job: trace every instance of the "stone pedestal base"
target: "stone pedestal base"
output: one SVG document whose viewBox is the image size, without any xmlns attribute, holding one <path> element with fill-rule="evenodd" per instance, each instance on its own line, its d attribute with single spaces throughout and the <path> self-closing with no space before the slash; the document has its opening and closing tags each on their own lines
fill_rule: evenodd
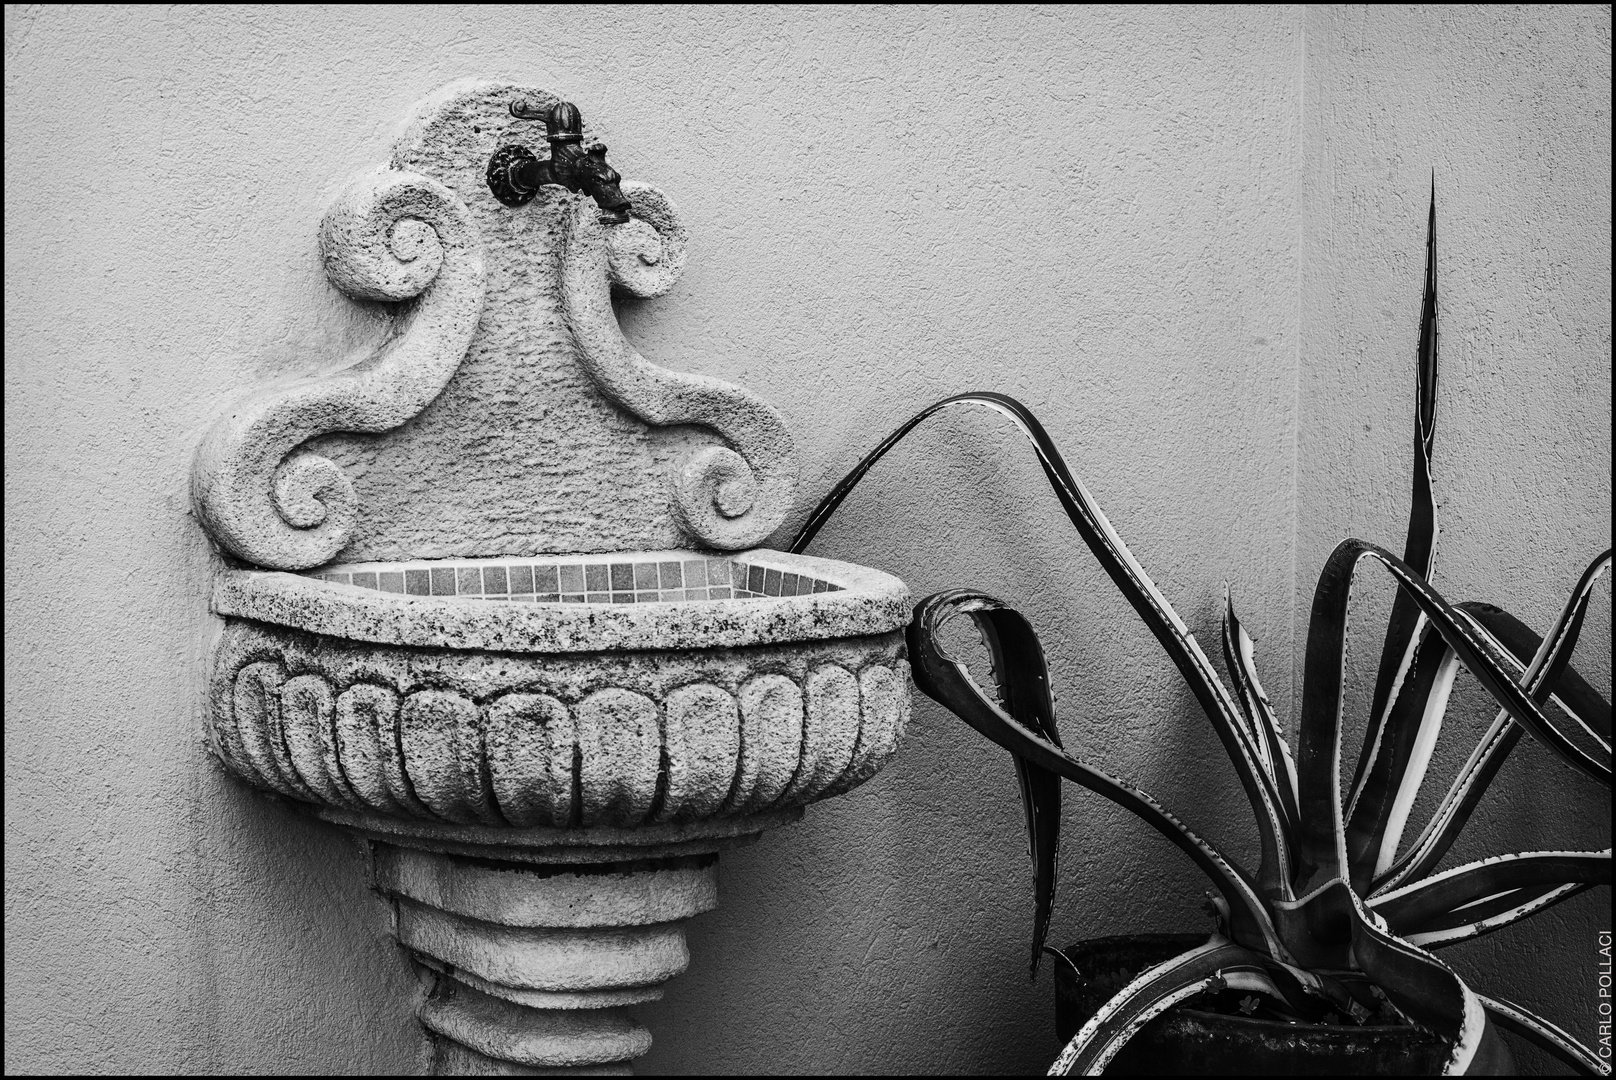
<svg viewBox="0 0 1616 1080">
<path fill-rule="evenodd" d="M 652 1034 L 632 1018 L 631 1006 L 662 998 L 664 984 L 689 965 L 683 920 L 717 906 L 718 850 L 751 842 L 766 828 L 800 817 L 801 810 L 695 825 L 645 829 L 522 830 L 441 826 L 324 809 L 319 815 L 361 834 L 371 842 L 376 885 L 394 906 L 396 938 L 433 977 L 419 1016 L 434 1042 L 434 1074 L 630 1073 L 629 1061 L 649 1051 Z"/>
</svg>

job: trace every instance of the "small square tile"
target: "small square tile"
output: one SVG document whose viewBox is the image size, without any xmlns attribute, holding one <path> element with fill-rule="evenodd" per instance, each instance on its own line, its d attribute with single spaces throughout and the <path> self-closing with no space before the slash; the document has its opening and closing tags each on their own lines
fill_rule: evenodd
<svg viewBox="0 0 1616 1080">
<path fill-rule="evenodd" d="M 586 589 L 590 592 L 603 592 L 610 589 L 609 578 L 609 569 L 606 564 L 593 563 L 584 565 Z"/>
<path fill-rule="evenodd" d="M 679 589 L 683 588 L 682 564 L 677 561 L 659 563 L 659 581 L 661 589 Z"/>
<path fill-rule="evenodd" d="M 455 579 L 455 570 L 448 568 L 432 568 L 430 571 L 431 595 L 438 596 L 451 596 L 456 595 Z"/>
<path fill-rule="evenodd" d="M 334 572 L 325 575 L 325 579 L 330 582 L 336 584 L 350 584 L 350 574 L 346 573 Z"/>
<path fill-rule="evenodd" d="M 821 579 L 815 579 L 813 583 L 813 593 L 822 593 L 827 591 L 829 587 L 829 583 Z"/>
<path fill-rule="evenodd" d="M 633 603 L 635 598 L 633 592 L 613 592 L 611 595 L 611 603 L 618 604 Z"/>
<path fill-rule="evenodd" d="M 726 586 L 712 586 L 709 590 L 709 599 L 727 599 L 732 598 L 732 591 L 730 587 Z"/>
<path fill-rule="evenodd" d="M 520 594 L 511 594 L 510 598 L 512 602 L 527 603 L 531 603 L 535 602 L 535 596 L 531 593 L 522 593 Z"/>
<path fill-rule="evenodd" d="M 614 591 L 631 591 L 634 587 L 634 565 L 629 563 L 612 563 L 610 567 L 610 588 Z"/>
<path fill-rule="evenodd" d="M 484 566 L 482 570 L 483 593 L 494 595 L 506 595 L 509 591 L 507 568 L 503 566 Z"/>
<path fill-rule="evenodd" d="M 765 574 L 763 567 L 750 565 L 747 569 L 744 587 L 749 591 L 755 594 L 762 594 L 764 590 Z"/>
<path fill-rule="evenodd" d="M 476 567 L 462 567 L 455 570 L 456 592 L 460 595 L 478 595 L 482 593 L 481 576 Z"/>
<path fill-rule="evenodd" d="M 585 599 L 583 595 L 576 593 L 565 593 L 560 595 L 560 601 L 564 603 L 582 603 Z"/>
<path fill-rule="evenodd" d="M 535 591 L 533 569 L 532 565 L 524 564 L 509 568 L 508 580 L 510 592 L 514 594 L 530 594 Z"/>
<path fill-rule="evenodd" d="M 405 570 L 406 592 L 411 595 L 431 595 L 431 579 L 429 571 L 422 569 Z"/>
<path fill-rule="evenodd" d="M 562 599 L 559 594 L 551 593 L 536 593 L 532 598 L 535 603 L 560 603 Z"/>
<path fill-rule="evenodd" d="M 377 574 L 374 572 L 355 572 L 352 576 L 352 584 L 358 587 L 374 590 L 377 588 Z"/>
<path fill-rule="evenodd" d="M 686 588 L 697 587 L 705 587 L 708 583 L 706 574 L 707 560 L 684 560 L 684 584 Z"/>
<path fill-rule="evenodd" d="M 707 563 L 706 572 L 708 585 L 728 585 L 731 581 L 731 564 L 728 560 L 720 559 L 709 559 Z"/>
<path fill-rule="evenodd" d="M 792 573 L 782 573 L 781 596 L 796 596 L 802 594 L 802 580 L 799 574 Z"/>
<path fill-rule="evenodd" d="M 764 595 L 773 597 L 781 595 L 782 574 L 778 569 L 766 568 L 764 574 L 764 578 L 762 591 Z"/>
<path fill-rule="evenodd" d="M 658 585 L 658 579 L 657 564 L 649 562 L 634 563 L 634 587 L 638 590 L 655 590 Z"/>
<path fill-rule="evenodd" d="M 576 564 L 565 564 L 558 567 L 560 584 L 557 591 L 564 593 L 578 593 L 584 591 L 584 575 L 583 566 Z M 537 592 L 540 584 L 540 573 L 536 567 L 535 576 L 535 588 Z"/>
<path fill-rule="evenodd" d="M 405 592 L 404 575 L 401 571 L 385 571 L 378 573 L 378 586 L 381 591 L 400 593 Z"/>
<path fill-rule="evenodd" d="M 511 598 L 507 595 L 485 595 L 478 598 L 486 601 L 495 602 L 508 602 Z"/>
<path fill-rule="evenodd" d="M 608 592 L 590 592 L 586 594 L 587 602 L 593 604 L 607 604 L 611 602 L 611 594 Z"/>
</svg>

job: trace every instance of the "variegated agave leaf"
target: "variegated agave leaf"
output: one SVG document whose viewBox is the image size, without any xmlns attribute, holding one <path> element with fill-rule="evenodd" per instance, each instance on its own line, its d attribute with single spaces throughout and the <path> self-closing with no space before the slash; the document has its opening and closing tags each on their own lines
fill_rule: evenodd
<svg viewBox="0 0 1616 1080">
<path fill-rule="evenodd" d="M 1540 1047 L 1567 1064 L 1579 1075 L 1610 1075 L 1610 1065 L 1601 1060 L 1586 1047 L 1558 1026 L 1508 1000 L 1481 996 L 1480 1000 L 1487 1013 L 1500 1027 L 1517 1035 Z"/>
<path fill-rule="evenodd" d="M 1010 625 L 1006 634 L 992 620 L 981 620 L 978 629 L 991 660 L 992 674 L 1001 707 L 1019 723 L 1057 745 L 1061 745 L 1052 690 L 1042 646 L 1035 635 L 1019 633 L 1021 627 Z M 1028 833 L 1029 856 L 1033 862 L 1035 911 L 1029 975 L 1035 977 L 1045 948 L 1057 879 L 1062 780 L 1059 775 L 1018 755 L 1014 759 Z"/>
<path fill-rule="evenodd" d="M 1420 321 L 1416 345 L 1416 397 L 1410 514 L 1406 534 L 1403 561 L 1424 579 L 1432 578 L 1439 531 L 1431 471 L 1437 401 L 1438 349 L 1434 187 L 1434 174 L 1428 218 L 1427 259 Z M 1367 779 L 1377 750 L 1386 741 L 1402 744 L 1409 741 L 1387 727 L 1419 718 L 1424 710 L 1405 709 L 1394 715 L 1393 706 L 1412 664 L 1421 626 L 1418 610 L 1410 597 L 1400 591 L 1395 595 L 1380 659 L 1367 731 L 1353 778 L 1350 805 L 1359 801 L 1359 788 Z M 1367 870 L 1354 878 L 1367 878 Z"/>
<path fill-rule="evenodd" d="M 1339 802 L 1337 771 L 1346 637 L 1347 603 L 1357 566 L 1366 560 L 1383 566 L 1418 607 L 1421 614 L 1502 707 L 1558 757 L 1608 787 L 1612 771 L 1608 760 L 1598 760 L 1569 739 L 1514 680 L 1505 661 L 1483 635 L 1415 572 L 1390 552 L 1361 540 L 1343 540 L 1328 559 L 1315 592 L 1305 656 L 1298 763 L 1300 817 L 1298 851 L 1317 884 L 1336 876 L 1335 809 Z M 1307 891 L 1308 878 L 1298 878 L 1297 891 Z"/>
<path fill-rule="evenodd" d="M 1608 549 L 1595 558 L 1583 572 L 1546 638 L 1537 635 L 1509 613 L 1489 605 L 1469 603 L 1459 605 L 1459 612 L 1478 637 L 1490 643 L 1512 679 L 1519 681 L 1538 704 L 1553 698 L 1581 729 L 1586 741 L 1609 755 L 1611 705 L 1568 664 L 1585 620 L 1594 585 L 1609 568 L 1612 554 Z M 1497 717 L 1466 762 L 1419 837 L 1402 858 L 1392 862 L 1401 829 L 1386 831 L 1372 888 L 1378 893 L 1421 879 L 1433 869 L 1453 844 L 1493 779 L 1525 730 L 1505 709 Z M 1412 803 L 1420 777 L 1405 775 L 1400 803 Z"/>
<path fill-rule="evenodd" d="M 800 552 L 871 467 L 926 418 L 955 405 L 983 406 L 1009 418 L 1024 434 L 1078 534 L 1178 667 L 1223 742 L 1255 813 L 1262 860 L 1256 879 L 1192 832 L 1144 792 L 1089 766 L 1061 747 L 1042 647 L 1026 618 L 993 597 L 958 589 L 921 600 L 908 632 L 915 684 L 1016 758 L 1035 871 L 1034 970 L 1048 929 L 1058 846 L 1059 780 L 1069 779 L 1125 807 L 1182 849 L 1218 888 L 1230 933 L 1140 975 L 1097 1014 L 1063 1053 L 1052 1072 L 1096 1072 L 1148 1019 L 1204 990 L 1239 983 L 1282 1000 L 1301 1017 L 1327 1003 L 1360 1018 L 1378 1006 L 1437 1031 L 1450 1043 L 1447 1074 L 1496 1072 L 1507 1059 L 1497 1027 L 1520 1033 L 1578 1068 L 1598 1067 L 1597 1059 L 1562 1031 L 1511 1004 L 1481 998 L 1428 949 L 1492 931 L 1610 879 L 1610 852 L 1539 852 L 1489 859 L 1428 878 L 1523 730 L 1566 762 L 1609 787 L 1611 706 L 1568 666 L 1593 583 L 1609 564 L 1609 551 L 1589 568 L 1545 640 L 1500 610 L 1473 604 L 1453 607 L 1429 586 L 1437 536 L 1431 465 L 1435 426 L 1438 339 L 1433 185 L 1417 366 L 1412 506 L 1403 558 L 1360 540 L 1345 540 L 1328 559 L 1313 598 L 1294 760 L 1256 674 L 1252 643 L 1227 600 L 1222 641 L 1232 696 L 1196 642 L 1029 411 L 1011 398 L 986 392 L 937 401 L 893 432 L 832 489 L 810 515 L 790 549 Z M 1368 731 L 1343 806 L 1341 716 L 1348 599 L 1358 568 L 1366 562 L 1383 566 L 1398 586 L 1377 673 Z M 1396 852 L 1441 730 L 1449 689 L 1463 664 L 1501 707 L 1499 717 L 1410 851 L 1399 860 Z M 974 621 L 992 658 L 996 696 L 985 692 L 941 644 L 941 626 L 961 614 Z M 1551 698 L 1564 708 L 1592 753 L 1541 708 Z"/>
<path fill-rule="evenodd" d="M 964 615 L 974 620 L 985 639 L 995 638 L 1000 654 L 1041 652 L 1035 633 L 1022 615 L 993 597 L 964 589 L 930 595 L 919 603 L 908 633 L 911 670 L 917 687 L 981 733 L 1016 756 L 1110 799 L 1136 815 L 1185 852 L 1218 888 L 1231 907 L 1231 928 L 1236 937 L 1282 959 L 1289 956 L 1275 933 L 1264 900 L 1248 874 L 1180 822 L 1148 794 L 1086 764 L 1012 716 L 975 683 L 964 664 L 949 655 L 942 643 L 942 627 L 951 619 Z M 1034 671 L 1031 664 L 1018 666 L 1020 671 Z"/>
<path fill-rule="evenodd" d="M 1386 568 L 1442 640 L 1467 665 L 1504 709 L 1570 763 L 1609 785 L 1610 764 L 1593 759 L 1559 733 L 1509 673 L 1503 661 L 1469 623 L 1407 565 L 1387 551 L 1358 540 L 1346 540 L 1331 554 L 1314 595 L 1304 665 L 1299 769 L 1301 818 L 1299 854 L 1312 868 L 1312 878 L 1298 880 L 1298 891 L 1309 890 L 1309 900 L 1324 907 L 1330 895 L 1340 898 L 1325 908 L 1332 914 L 1343 907 L 1350 917 L 1352 957 L 1403 1012 L 1447 1038 L 1453 1048 L 1446 1072 L 1457 1074 L 1487 1071 L 1494 1063 L 1499 1039 L 1475 994 L 1439 959 L 1395 932 L 1348 882 L 1349 851 L 1339 785 L 1342 691 L 1346 652 L 1347 604 L 1357 569 L 1366 561 Z M 1586 868 L 1530 858 L 1465 870 L 1431 889 L 1438 904 L 1450 887 L 1455 901 L 1477 898 L 1464 891 L 1491 878 L 1509 889 L 1577 878 Z M 1329 823 L 1329 836 L 1319 824 Z"/>
<path fill-rule="evenodd" d="M 1369 905 L 1398 935 L 1425 946 L 1448 944 L 1498 929 L 1586 887 L 1611 882 L 1611 849 L 1597 852 L 1566 851 L 1522 853 L 1482 859 L 1371 898 Z"/>
<path fill-rule="evenodd" d="M 1379 740 L 1372 746 L 1364 778 L 1348 806 L 1347 846 L 1353 886 L 1361 892 L 1367 891 L 1376 872 L 1384 872 L 1395 853 L 1440 734 L 1450 694 L 1461 667 L 1458 657 L 1426 621 L 1420 618 L 1412 651 L 1412 662 L 1390 707 L 1387 722 L 1374 734 Z"/>
<path fill-rule="evenodd" d="M 1235 685 L 1259 754 L 1259 762 L 1278 794 L 1289 832 L 1293 834 L 1297 815 L 1296 793 L 1297 781 L 1294 759 L 1276 715 L 1257 675 L 1254 643 L 1236 616 L 1231 591 L 1226 589 L 1226 601 L 1223 630 L 1225 665 Z"/>
<path fill-rule="evenodd" d="M 1246 726 L 1240 707 L 1222 683 L 1196 639 L 1129 550 L 1081 480 L 1074 476 L 1040 423 L 1022 403 L 997 393 L 971 393 L 943 399 L 918 413 L 881 442 L 820 501 L 791 544 L 791 550 L 800 553 L 869 469 L 924 420 L 942 410 L 960 406 L 985 407 L 1010 419 L 1031 444 L 1041 468 L 1079 536 L 1175 664 L 1220 737 L 1250 803 L 1256 820 L 1261 858 L 1257 879 L 1263 890 L 1287 898 L 1293 862 L 1289 826 L 1275 778 L 1262 767 L 1260 751 Z"/>
</svg>

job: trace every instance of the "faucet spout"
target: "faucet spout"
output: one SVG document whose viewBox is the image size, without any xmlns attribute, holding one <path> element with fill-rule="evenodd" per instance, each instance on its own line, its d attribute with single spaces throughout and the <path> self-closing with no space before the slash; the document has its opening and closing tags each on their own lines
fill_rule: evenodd
<svg viewBox="0 0 1616 1080">
<path fill-rule="evenodd" d="M 506 205 L 519 206 L 531 200 L 545 183 L 588 194 L 601 210 L 599 221 L 613 226 L 629 220 L 632 203 L 621 191 L 621 175 L 606 161 L 607 147 L 599 143 L 584 150 L 581 116 L 577 108 L 569 102 L 558 102 L 540 115 L 519 99 L 510 106 L 512 115 L 522 119 L 545 119 L 550 158 L 542 161 L 522 146 L 507 146 L 496 152 L 488 168 L 488 183 L 495 196 Z"/>
</svg>

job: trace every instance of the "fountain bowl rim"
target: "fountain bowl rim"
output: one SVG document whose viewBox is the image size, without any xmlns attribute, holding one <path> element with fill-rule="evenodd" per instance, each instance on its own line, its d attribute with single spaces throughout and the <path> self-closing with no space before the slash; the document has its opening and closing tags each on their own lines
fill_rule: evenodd
<svg viewBox="0 0 1616 1080">
<path fill-rule="evenodd" d="M 736 561 L 822 578 L 840 587 L 835 591 L 797 595 L 624 604 L 502 603 L 473 598 L 414 596 L 380 592 L 288 572 L 226 568 L 214 580 L 211 606 L 216 614 L 288 627 L 342 639 L 388 645 L 511 653 L 585 653 L 726 648 L 880 635 L 901 629 L 910 618 L 910 596 L 902 580 L 882 571 L 845 562 L 766 549 L 725 554 Z"/>
</svg>

